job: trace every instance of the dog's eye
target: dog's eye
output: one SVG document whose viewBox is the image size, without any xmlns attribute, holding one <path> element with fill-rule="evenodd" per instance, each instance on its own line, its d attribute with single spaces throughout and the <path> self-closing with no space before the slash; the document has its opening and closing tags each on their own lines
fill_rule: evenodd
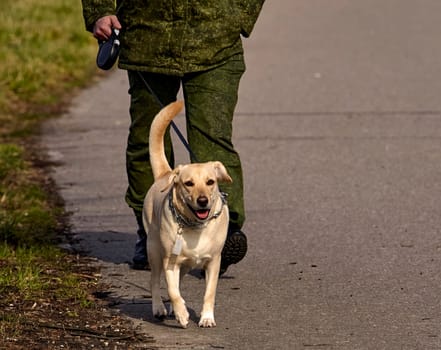
<svg viewBox="0 0 441 350">
<path fill-rule="evenodd" d="M 188 181 L 184 182 L 184 185 L 188 187 L 193 187 L 194 185 L 195 184 L 191 181 Z"/>
<path fill-rule="evenodd" d="M 206 183 L 209 187 L 210 186 L 214 185 L 215 181 L 213 179 L 209 179 Z"/>
</svg>

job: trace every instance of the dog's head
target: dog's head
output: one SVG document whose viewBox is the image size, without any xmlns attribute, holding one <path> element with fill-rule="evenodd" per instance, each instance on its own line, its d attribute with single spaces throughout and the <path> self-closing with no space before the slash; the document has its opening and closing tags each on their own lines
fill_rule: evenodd
<svg viewBox="0 0 441 350">
<path fill-rule="evenodd" d="M 222 163 L 218 161 L 213 162 L 201 163 L 182 165 L 174 169 L 170 176 L 170 184 L 174 184 L 176 195 L 176 206 L 182 213 L 188 217 L 192 216 L 199 221 L 203 221 L 209 218 L 211 210 L 219 196 L 218 182 L 225 182 L 231 183 L 233 181 Z"/>
</svg>

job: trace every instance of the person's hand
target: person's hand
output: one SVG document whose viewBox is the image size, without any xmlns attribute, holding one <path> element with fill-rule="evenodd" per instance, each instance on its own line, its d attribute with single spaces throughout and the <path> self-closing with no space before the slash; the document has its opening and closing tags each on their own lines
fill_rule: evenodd
<svg viewBox="0 0 441 350">
<path fill-rule="evenodd" d="M 105 16 L 97 20 L 95 24 L 93 29 L 93 33 L 94 37 L 100 40 L 107 40 L 110 36 L 113 28 L 120 30 L 121 29 L 121 25 L 118 19 L 115 15 L 108 15 L 110 16 Z"/>
</svg>

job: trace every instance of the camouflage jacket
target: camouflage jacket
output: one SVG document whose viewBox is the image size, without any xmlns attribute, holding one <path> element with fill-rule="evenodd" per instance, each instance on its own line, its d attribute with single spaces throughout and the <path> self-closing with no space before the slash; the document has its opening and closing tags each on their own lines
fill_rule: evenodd
<svg viewBox="0 0 441 350">
<path fill-rule="evenodd" d="M 106 15 L 116 14 L 123 28 L 121 32 L 121 50 L 119 60 L 119 67 L 123 69 L 129 69 L 176 75 L 205 70 L 219 65 L 232 56 L 243 52 L 241 36 L 249 37 L 265 0 L 117 0 L 115 5 L 115 0 L 82 0 L 84 17 L 87 30 L 92 31 L 96 20 Z"/>
</svg>

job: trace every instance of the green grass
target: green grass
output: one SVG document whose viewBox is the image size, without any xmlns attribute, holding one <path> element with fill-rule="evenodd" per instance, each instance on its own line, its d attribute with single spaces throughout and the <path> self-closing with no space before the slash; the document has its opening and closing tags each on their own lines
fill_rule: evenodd
<svg viewBox="0 0 441 350">
<path fill-rule="evenodd" d="M 74 91 L 88 83 L 96 70 L 94 62 L 97 48 L 95 40 L 85 31 L 81 11 L 81 2 L 69 0 L 3 0 L 0 15 L 0 101 L 0 240 L 15 245 L 30 245 L 51 240 L 57 225 L 58 209 L 53 207 L 44 185 L 44 178 L 34 168 L 29 159 L 43 156 L 32 154 L 29 139 L 38 129 L 38 124 L 48 117 L 59 114 Z"/>
<path fill-rule="evenodd" d="M 24 160 L 25 154 L 23 147 L 13 144 L 0 144 L 0 242 L 4 242 L 16 246 L 31 246 L 37 244 L 42 244 L 50 242 L 54 240 L 57 226 L 57 217 L 62 214 L 62 209 L 52 204 L 49 195 L 41 185 L 37 178 L 38 173 L 32 168 L 30 163 Z"/>
<path fill-rule="evenodd" d="M 53 246 L 12 247 L 5 243 L 0 243 L 0 348 L 9 348 L 8 338 L 17 338 L 24 342 L 34 340 L 34 334 L 26 331 L 26 325 L 32 325 L 44 322 L 56 324 L 71 319 L 79 319 L 81 313 L 95 312 L 96 306 L 89 293 L 95 286 L 95 281 L 89 278 L 85 279 L 81 274 L 75 271 L 82 269 L 76 263 L 74 257 L 65 254 Z M 37 340 L 40 335 L 36 334 Z"/>
<path fill-rule="evenodd" d="M 15 328 L 13 323 L 31 313 L 33 303 L 52 309 L 59 300 L 81 307 L 88 306 L 87 281 L 82 280 L 75 271 L 72 258 L 56 247 L 57 233 L 64 213 L 45 172 L 36 165 L 35 159 L 43 159 L 44 155 L 36 153 L 32 139 L 39 128 L 39 123 L 50 117 L 59 115 L 64 109 L 71 96 L 78 89 L 88 84 L 97 71 L 95 66 L 96 42 L 85 30 L 81 12 L 81 0 L 2 0 L 2 9 L 0 13 L 0 227 L 0 338 Z"/>
<path fill-rule="evenodd" d="M 90 34 L 85 31 L 81 13 L 80 1 L 72 0 L 3 0 L 0 16 L 0 41 L 1 45 L 0 58 L 0 135 L 9 136 L 16 134 L 20 135 L 35 126 L 34 121 L 58 112 L 61 104 L 71 90 L 84 84 L 95 70 L 94 61 L 94 56 L 96 52 L 96 44 Z"/>
<path fill-rule="evenodd" d="M 58 300 L 68 300 L 72 303 L 79 303 L 83 306 L 88 306 L 90 303 L 86 289 L 77 288 L 83 284 L 78 277 L 72 270 L 72 260 L 67 258 L 67 256 L 54 246 L 49 246 L 26 248 L 18 248 L 14 249 L 6 244 L 0 244 L 0 254 L 2 257 L 2 266 L 0 274 L 0 294 L 7 299 L 9 303 L 32 301 L 45 299 L 49 296 Z"/>
</svg>

